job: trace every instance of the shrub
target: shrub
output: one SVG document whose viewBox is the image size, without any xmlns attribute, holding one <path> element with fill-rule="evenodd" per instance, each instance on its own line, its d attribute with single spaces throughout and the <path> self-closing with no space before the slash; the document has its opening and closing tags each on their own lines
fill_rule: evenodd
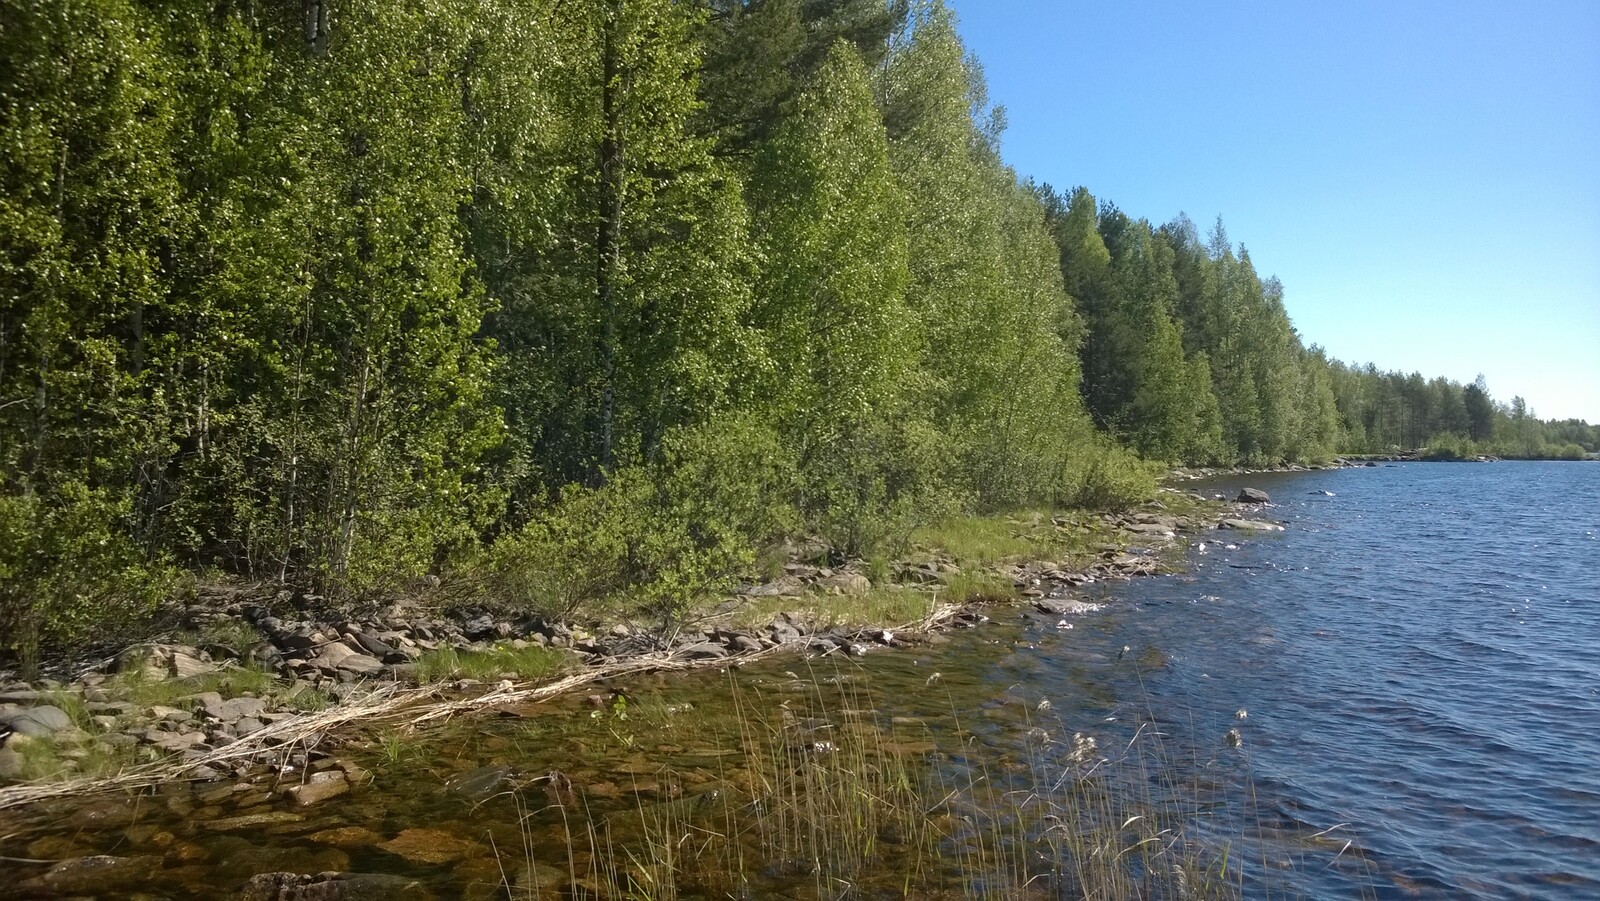
<svg viewBox="0 0 1600 901">
<path fill-rule="evenodd" d="M 669 434 L 657 462 L 614 469 L 600 487 L 567 486 L 556 501 L 520 531 L 500 539 L 488 553 L 488 570 L 494 591 L 512 605 L 551 617 L 569 616 L 584 604 L 612 597 L 629 597 L 643 610 L 670 622 L 697 598 L 727 588 L 739 572 L 755 562 L 756 548 L 793 529 L 795 516 L 783 500 L 793 474 L 772 433 L 740 418 Z"/>
<path fill-rule="evenodd" d="M 1129 508 L 1152 498 L 1156 488 L 1156 479 L 1150 467 L 1131 452 L 1117 445 L 1109 439 L 1099 439 L 1088 453 L 1087 460 L 1075 485 L 1070 484 L 1068 499 L 1072 505 L 1086 508 L 1112 510 Z"/>
<path fill-rule="evenodd" d="M 832 441 L 818 448 L 803 474 L 801 506 L 810 527 L 836 552 L 845 557 L 866 557 L 880 552 L 901 553 L 917 526 L 955 514 L 964 507 L 963 498 L 942 479 L 949 462 L 944 440 L 932 427 L 918 419 L 898 422 L 868 418 L 848 424 Z"/>
<path fill-rule="evenodd" d="M 4 648 L 16 653 L 29 671 L 37 662 L 40 649 L 108 637 L 149 613 L 175 586 L 175 571 L 161 561 L 149 561 L 139 552 L 122 527 L 131 510 L 128 500 L 69 481 L 49 497 L 0 495 L 0 628 Z"/>
</svg>

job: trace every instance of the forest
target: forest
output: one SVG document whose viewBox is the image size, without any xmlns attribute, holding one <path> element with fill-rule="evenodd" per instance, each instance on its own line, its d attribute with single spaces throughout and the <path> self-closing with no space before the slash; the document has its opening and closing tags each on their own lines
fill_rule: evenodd
<svg viewBox="0 0 1600 901">
<path fill-rule="evenodd" d="M 424 579 L 458 580 L 495 601 L 556 616 L 603 597 L 667 619 L 734 583 L 764 549 L 795 535 L 816 536 L 841 558 L 892 548 L 918 524 L 968 512 L 1141 503 L 1171 464 L 1267 465 L 1428 446 L 1452 455 L 1577 456 L 1600 448 L 1595 426 L 1539 421 L 1520 398 L 1497 403 L 1485 387 L 1346 365 L 1303 343 L 1285 312 L 1284 291 L 1218 223 L 1204 234 L 1185 218 L 1154 226 L 1079 188 L 1061 192 L 1008 169 L 999 150 L 1006 120 L 939 0 L 461 0 L 0 0 L 0 644 L 24 659 L 121 630 L 197 579 L 276 581 L 306 595 L 355 598 L 402 590 Z"/>
</svg>

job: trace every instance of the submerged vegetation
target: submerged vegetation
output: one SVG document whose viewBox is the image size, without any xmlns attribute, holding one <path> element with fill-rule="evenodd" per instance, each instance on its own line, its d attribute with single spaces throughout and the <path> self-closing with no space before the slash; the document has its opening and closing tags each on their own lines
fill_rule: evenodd
<svg viewBox="0 0 1600 901">
<path fill-rule="evenodd" d="M 1039 507 L 1127 507 L 1151 496 L 1155 461 L 1267 464 L 1459 435 L 1497 453 L 1596 450 L 1590 427 L 1537 425 L 1517 402 L 1503 416 L 1478 386 L 1443 391 L 1439 417 L 1423 417 L 1410 381 L 1390 400 L 1386 379 L 1348 369 L 1303 346 L 1284 312 L 1283 291 L 1218 224 L 1204 240 L 1186 219 L 1154 227 L 1079 189 L 1062 193 L 1019 177 L 999 157 L 1003 121 L 942 2 L 862 0 L 492 0 L 426 5 L 360 0 L 303 4 L 128 0 L 0 0 L 0 650 L 30 664 L 44 652 L 119 633 L 200 573 L 265 581 L 340 601 L 438 577 L 496 602 L 555 617 L 603 606 L 670 624 L 753 569 L 785 537 L 819 536 L 837 557 L 881 558 L 952 517 Z"/>
<path fill-rule="evenodd" d="M 1104 750 L 1094 738 L 1066 731 L 1045 705 L 1022 719 L 1027 735 L 1020 757 L 992 749 L 966 730 L 937 735 L 919 721 L 880 723 L 868 693 L 852 677 L 837 675 L 782 686 L 776 696 L 734 684 L 734 696 L 719 715 L 680 713 L 658 728 L 682 741 L 679 729 L 712 730 L 739 747 L 713 782 L 663 769 L 634 779 L 638 804 L 601 804 L 563 773 L 552 773 L 513 793 L 522 841 L 498 848 L 510 898 L 544 898 L 571 891 L 598 898 L 738 897 L 799 890 L 816 896 L 1018 898 L 1232 898 L 1240 896 L 1248 865 L 1226 835 L 1201 838 L 1194 831 L 1217 798 L 1201 799 L 1155 731 L 1143 729 L 1124 747 Z M 628 741 L 625 706 L 594 715 L 618 741 Z"/>
</svg>

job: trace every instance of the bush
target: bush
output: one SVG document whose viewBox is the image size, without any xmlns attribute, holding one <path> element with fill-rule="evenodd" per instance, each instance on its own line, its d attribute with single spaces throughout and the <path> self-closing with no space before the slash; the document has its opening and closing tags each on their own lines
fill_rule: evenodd
<svg viewBox="0 0 1600 901">
<path fill-rule="evenodd" d="M 615 469 L 601 487 L 567 486 L 558 500 L 521 530 L 498 540 L 488 553 L 487 566 L 492 591 L 512 605 L 553 618 L 568 617 L 584 605 L 610 598 L 631 599 L 639 610 L 672 622 L 696 599 L 726 589 L 755 559 L 757 547 L 793 529 L 796 516 L 783 500 L 792 482 L 792 471 L 772 434 L 740 418 L 678 432 L 665 439 L 659 462 Z"/>
<path fill-rule="evenodd" d="M 965 506 L 962 497 L 940 478 L 949 467 L 944 439 L 930 426 L 918 420 L 895 422 L 874 418 L 866 418 L 849 424 L 834 440 L 816 450 L 803 476 L 801 506 L 808 524 L 838 556 L 863 558 L 885 551 L 895 555 L 903 551 L 916 527 L 957 513 Z"/>
<path fill-rule="evenodd" d="M 1068 494 L 1070 505 L 1092 509 L 1117 510 L 1130 508 L 1146 501 L 1155 496 L 1156 478 L 1150 466 L 1140 460 L 1137 456 L 1108 439 L 1099 439 L 1088 452 L 1086 464 Z"/>
<path fill-rule="evenodd" d="M 175 587 L 175 571 L 160 561 L 147 561 L 122 529 L 131 509 L 128 500 L 69 481 L 49 497 L 0 495 L 0 636 L 4 636 L 0 649 L 11 650 L 30 671 L 36 663 L 41 649 L 107 637 L 145 616 Z"/>
<path fill-rule="evenodd" d="M 1425 460 L 1447 462 L 1474 459 L 1479 453 L 1477 446 L 1464 436 L 1450 434 L 1436 435 L 1430 441 L 1428 446 L 1421 451 L 1421 458 Z"/>
</svg>

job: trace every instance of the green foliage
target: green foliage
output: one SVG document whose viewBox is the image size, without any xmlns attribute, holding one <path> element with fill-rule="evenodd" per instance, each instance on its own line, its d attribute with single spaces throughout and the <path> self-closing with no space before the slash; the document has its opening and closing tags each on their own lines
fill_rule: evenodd
<svg viewBox="0 0 1600 901">
<path fill-rule="evenodd" d="M 117 629 L 136 623 L 174 586 L 174 573 L 168 566 L 148 561 L 138 552 L 124 530 L 130 503 L 69 482 L 52 498 L 0 495 L 0 623 L 6 649 L 18 654 L 26 666 L 35 663 L 41 646 L 110 639 Z"/>
<path fill-rule="evenodd" d="M 793 477 L 773 436 L 744 421 L 730 420 L 715 426 L 679 431 L 665 441 L 661 463 L 615 469 L 602 487 L 567 486 L 557 503 L 518 532 L 502 538 L 490 552 L 491 581 L 502 600 L 551 616 L 566 615 L 584 603 L 614 596 L 632 599 L 638 610 L 672 620 L 702 596 L 725 588 L 756 560 L 756 548 L 794 528 L 793 513 L 779 501 Z"/>
<path fill-rule="evenodd" d="M 471 572 L 501 602 L 557 617 L 606 599 L 671 620 L 754 565 L 757 550 L 804 531 L 847 556 L 898 554 L 915 529 L 951 516 L 1072 503 L 1122 507 L 1150 496 L 1150 473 L 1111 438 L 1162 461 L 1268 463 L 1471 439 L 1479 451 L 1524 457 L 1600 449 L 1600 432 L 1585 422 L 1543 423 L 1519 400 L 1497 405 L 1484 386 L 1348 367 L 1302 345 L 1284 310 L 1284 290 L 1218 227 L 1205 241 L 1185 218 L 1154 230 L 1080 188 L 1066 194 L 1022 181 L 999 156 L 1004 122 L 943 3 L 869 0 L 482 0 L 426 5 L 347 0 L 310 25 L 300 6 L 139 0 L 0 0 L 0 642 L 25 657 L 121 628 L 171 591 L 176 567 L 241 575 L 338 597 L 391 589 L 428 572 Z"/>
<path fill-rule="evenodd" d="M 1076 481 L 1071 483 L 1071 492 L 1068 496 L 1073 505 L 1094 509 L 1117 510 L 1130 508 L 1150 499 L 1155 493 L 1156 481 L 1153 469 L 1132 453 L 1109 440 L 1101 440 L 1083 466 Z"/>
</svg>

